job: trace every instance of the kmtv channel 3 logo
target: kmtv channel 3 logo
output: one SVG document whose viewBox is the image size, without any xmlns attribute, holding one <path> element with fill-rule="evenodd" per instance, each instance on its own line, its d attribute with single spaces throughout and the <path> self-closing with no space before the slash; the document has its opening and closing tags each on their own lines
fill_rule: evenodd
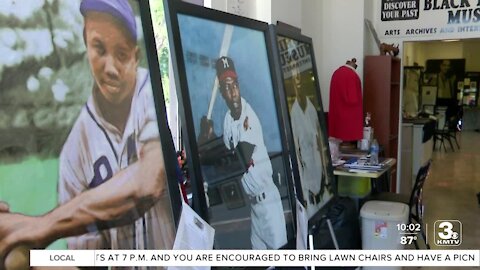
<svg viewBox="0 0 480 270">
<path fill-rule="evenodd" d="M 434 224 L 434 241 L 437 246 L 459 246 L 462 242 L 462 223 L 457 220 L 437 220 Z"/>
</svg>

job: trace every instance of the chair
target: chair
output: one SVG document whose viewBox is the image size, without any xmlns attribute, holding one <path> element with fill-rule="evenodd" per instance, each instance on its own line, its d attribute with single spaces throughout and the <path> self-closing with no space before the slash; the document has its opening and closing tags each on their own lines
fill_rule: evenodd
<svg viewBox="0 0 480 270">
<path fill-rule="evenodd" d="M 430 249 L 430 245 L 426 241 L 426 236 L 424 228 L 423 219 L 424 210 L 423 201 L 423 187 L 428 175 L 430 167 L 432 161 L 430 159 L 424 166 L 419 169 L 416 178 L 415 183 L 412 190 L 410 195 L 406 195 L 389 192 L 381 192 L 373 195 L 368 198 L 368 200 L 375 200 L 395 202 L 403 203 L 409 205 L 409 218 L 408 216 L 409 223 L 418 224 L 420 225 L 420 233 L 427 248 Z M 415 248 L 419 249 L 417 241 L 418 237 L 414 242 Z"/>
<path fill-rule="evenodd" d="M 445 145 L 446 140 L 449 144 L 452 151 L 456 150 L 453 148 L 452 138 L 455 138 L 456 141 L 456 135 L 455 137 L 451 135 L 451 131 L 450 128 L 451 124 L 451 120 L 446 118 L 444 126 L 441 128 L 436 128 L 434 134 L 434 142 L 433 147 L 435 151 L 436 147 L 436 144 L 438 140 L 440 142 L 439 149 L 440 151 L 442 147 L 443 144 L 444 151 L 447 152 L 447 149 Z M 457 141 L 457 145 L 458 147 L 458 143 Z"/>
<path fill-rule="evenodd" d="M 460 146 L 457 139 L 457 133 L 461 131 L 462 127 L 462 118 L 463 112 L 460 110 L 453 116 L 449 118 L 448 125 L 448 129 L 449 133 L 448 134 L 449 138 L 453 139 L 454 140 L 456 144 L 458 149 L 460 149 Z"/>
<path fill-rule="evenodd" d="M 448 122 L 448 131 L 447 135 L 449 138 L 454 140 L 457 147 L 460 151 L 460 145 L 458 142 L 457 137 L 457 133 L 461 131 L 462 129 L 461 124 L 462 118 L 458 115 L 455 116 L 450 118 L 450 119 Z"/>
<path fill-rule="evenodd" d="M 443 127 L 436 129 L 434 133 L 434 151 L 436 148 L 436 142 L 439 141 L 440 143 L 439 150 L 443 147 L 446 153 L 447 150 L 445 144 L 446 140 L 449 144 L 453 152 L 454 148 L 452 140 L 453 139 L 458 149 L 461 149 L 457 139 L 457 132 L 461 130 L 459 123 L 461 120 L 461 113 L 462 115 L 461 109 L 452 109 L 448 108 L 445 114 L 445 121 Z"/>
</svg>

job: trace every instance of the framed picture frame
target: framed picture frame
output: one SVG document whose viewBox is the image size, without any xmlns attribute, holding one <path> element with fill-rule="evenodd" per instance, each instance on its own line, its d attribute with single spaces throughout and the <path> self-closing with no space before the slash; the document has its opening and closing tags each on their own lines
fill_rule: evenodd
<svg viewBox="0 0 480 270">
<path fill-rule="evenodd" d="M 168 27 L 173 55 L 173 63 L 179 101 L 184 110 L 180 111 L 187 154 L 191 170 L 194 209 L 216 229 L 215 249 L 275 249 L 293 247 L 295 236 L 295 208 L 293 187 L 286 141 L 278 92 L 277 77 L 273 63 L 273 53 L 266 23 L 177 1 L 166 0 Z M 232 201 L 210 204 L 210 195 L 227 183 L 233 182 L 242 187 L 240 191 L 246 203 L 242 206 Z"/>
<path fill-rule="evenodd" d="M 67 239 L 59 237 L 48 247 L 58 249 L 72 248 L 91 249 L 172 249 L 176 226 L 179 218 L 181 203 L 176 172 L 176 156 L 167 122 L 159 67 L 149 7 L 147 1 L 114 1 L 77 0 L 41 2 L 31 5 L 13 1 L 11 11 L 18 20 L 12 21 L 9 16 L 0 15 L 0 23 L 12 30 L 0 32 L 1 40 L 15 36 L 11 43 L 0 48 L 13 56 L 7 66 L 2 63 L 0 101 L 0 172 L 0 200 L 9 204 L 12 212 L 38 217 L 48 213 L 66 213 L 65 209 L 74 209 L 67 214 L 78 216 L 70 200 L 87 202 L 82 207 L 83 213 L 94 221 L 85 228 L 73 228 L 69 231 L 89 231 L 82 235 L 73 235 Z M 131 181 L 143 181 L 153 185 L 159 199 L 152 200 L 148 192 L 140 192 Z M 159 169 L 143 175 L 142 180 L 134 170 L 139 166 Z M 100 219 L 98 204 L 102 207 L 108 219 Z M 88 205 L 95 193 L 102 193 L 95 197 L 96 206 Z M 29 27 L 30 23 L 18 23 L 36 21 L 35 29 Z M 0 221 L 10 219 L 3 212 Z M 46 12 L 51 20 L 43 19 Z M 151 166 L 145 164 L 147 156 Z M 60 203 L 64 210 L 57 210 Z M 123 177 L 131 173 L 130 178 Z"/>
<path fill-rule="evenodd" d="M 287 117 L 284 117 L 289 135 L 290 154 L 292 158 L 292 166 L 296 169 L 294 173 L 296 181 L 297 196 L 306 209 L 311 225 L 323 215 L 335 196 L 335 180 L 328 141 L 327 125 L 324 113 L 316 67 L 312 39 L 302 34 L 300 30 L 279 21 L 278 26 L 270 25 L 270 33 L 275 42 L 279 62 L 275 65 L 281 69 L 284 88 L 280 88 L 280 94 L 284 97 Z"/>
<path fill-rule="evenodd" d="M 478 100 L 479 94 L 478 85 L 480 82 L 480 72 L 473 72 L 469 71 L 471 72 L 465 72 L 465 77 L 463 81 L 458 82 L 459 86 L 460 87 L 458 87 L 461 92 L 462 99 L 461 103 L 463 106 L 470 107 L 477 107 L 478 105 Z M 460 85 L 461 82 L 464 85 Z"/>
</svg>

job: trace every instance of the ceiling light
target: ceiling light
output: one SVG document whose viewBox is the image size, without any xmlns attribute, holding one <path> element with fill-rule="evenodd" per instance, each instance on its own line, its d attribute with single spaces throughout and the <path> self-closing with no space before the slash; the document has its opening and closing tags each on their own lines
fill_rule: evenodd
<svg viewBox="0 0 480 270">
<path fill-rule="evenodd" d="M 458 39 L 448 39 L 444 40 L 440 40 L 443 42 L 455 42 L 460 40 Z"/>
</svg>

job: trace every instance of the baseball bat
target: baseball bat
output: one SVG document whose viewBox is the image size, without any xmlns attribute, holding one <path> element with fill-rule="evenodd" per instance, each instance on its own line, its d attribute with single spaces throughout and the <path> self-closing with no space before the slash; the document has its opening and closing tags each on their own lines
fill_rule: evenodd
<svg viewBox="0 0 480 270">
<path fill-rule="evenodd" d="M 26 270 L 30 269 L 30 249 L 28 246 L 24 245 L 19 245 L 11 250 L 7 255 L 4 262 L 5 268 L 7 270 Z"/>
<path fill-rule="evenodd" d="M 220 50 L 219 57 L 224 56 L 226 55 L 230 46 L 232 36 L 233 32 L 233 25 L 226 25 L 224 31 L 224 33 L 222 42 Z M 209 104 L 208 109 L 207 115 L 207 119 L 211 119 L 213 108 L 218 92 L 218 88 L 219 84 L 218 79 L 215 75 L 214 87 L 213 85 L 212 93 Z"/>
</svg>

